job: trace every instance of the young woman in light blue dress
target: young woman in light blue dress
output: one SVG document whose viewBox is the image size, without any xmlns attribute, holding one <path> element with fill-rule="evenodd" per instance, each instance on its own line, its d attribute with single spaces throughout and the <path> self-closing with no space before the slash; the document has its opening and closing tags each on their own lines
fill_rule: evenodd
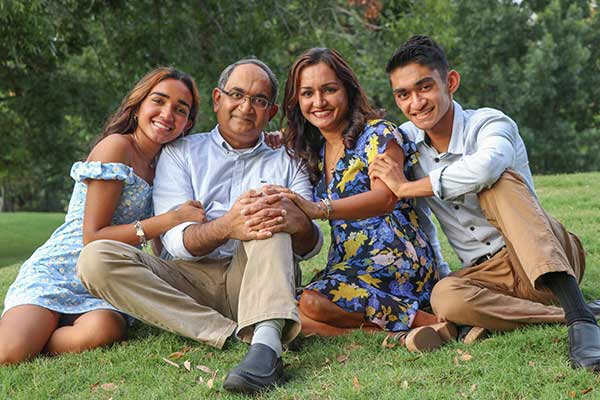
<svg viewBox="0 0 600 400">
<path fill-rule="evenodd" d="M 76 275 L 76 263 L 80 252 L 85 244 L 98 239 L 111 239 L 138 246 L 185 221 L 203 222 L 205 218 L 202 206 L 199 202 L 189 201 L 173 211 L 152 217 L 151 195 L 155 161 L 163 145 L 190 131 L 195 122 L 199 99 L 196 84 L 190 76 L 173 68 L 157 68 L 143 77 L 123 100 L 118 110 L 107 122 L 101 137 L 85 161 L 75 163 L 70 171 L 75 184 L 65 221 L 52 235 L 22 266 L 17 278 L 8 291 L 0 324 L 0 364 L 18 363 L 42 353 L 57 354 L 67 352 L 78 352 L 113 343 L 122 339 L 126 332 L 126 318 L 108 303 L 89 294 Z"/>
</svg>

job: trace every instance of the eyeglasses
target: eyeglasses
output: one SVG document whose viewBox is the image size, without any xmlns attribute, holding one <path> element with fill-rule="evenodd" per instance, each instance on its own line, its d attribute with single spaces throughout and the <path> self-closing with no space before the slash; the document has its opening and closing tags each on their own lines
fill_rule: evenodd
<svg viewBox="0 0 600 400">
<path fill-rule="evenodd" d="M 236 90 L 229 92 L 223 89 L 219 88 L 219 90 L 230 98 L 233 102 L 237 104 L 242 104 L 248 98 L 251 106 L 257 109 L 264 110 L 268 108 L 271 104 L 271 101 L 263 97 L 257 96 L 250 96 Z"/>
</svg>

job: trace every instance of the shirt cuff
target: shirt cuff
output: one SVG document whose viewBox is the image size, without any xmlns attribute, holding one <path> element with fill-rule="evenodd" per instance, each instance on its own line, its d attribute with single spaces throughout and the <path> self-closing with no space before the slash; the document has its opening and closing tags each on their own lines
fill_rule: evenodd
<svg viewBox="0 0 600 400">
<path fill-rule="evenodd" d="M 294 259 L 297 261 L 302 261 L 307 260 L 313 257 L 319 253 L 323 245 L 324 237 L 319 225 L 312 221 L 313 229 L 317 231 L 318 238 L 316 243 L 314 247 L 307 253 L 303 255 L 299 255 L 294 252 Z"/>
<path fill-rule="evenodd" d="M 188 226 L 198 224 L 194 222 L 185 222 L 179 225 L 178 225 L 171 229 L 163 235 L 162 240 L 165 248 L 172 257 L 177 259 L 190 260 L 198 260 L 203 257 L 197 257 L 191 254 L 185 247 L 183 237 L 184 231 Z"/>
<path fill-rule="evenodd" d="M 441 180 L 443 172 L 446 167 L 441 168 L 430 171 L 429 176 L 430 182 L 432 186 L 432 190 L 435 196 L 442 200 L 444 200 Z"/>
</svg>

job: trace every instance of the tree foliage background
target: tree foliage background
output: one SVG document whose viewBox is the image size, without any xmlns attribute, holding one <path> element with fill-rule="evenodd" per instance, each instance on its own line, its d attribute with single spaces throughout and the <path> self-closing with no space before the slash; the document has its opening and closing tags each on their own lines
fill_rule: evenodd
<svg viewBox="0 0 600 400">
<path fill-rule="evenodd" d="M 348 59 L 375 105 L 387 109 L 390 120 L 402 122 L 401 113 L 395 108 L 384 69 L 387 60 L 397 46 L 413 34 L 429 34 L 446 48 L 452 67 L 462 73 L 462 85 L 455 97 L 468 109 L 486 106 L 501 109 L 517 122 L 527 145 L 534 174 L 600 170 L 600 18 L 595 0 L 334 0 L 330 1 L 204 0 L 0 0 L 0 210 L 64 210 L 73 183 L 68 175 L 72 162 L 85 157 L 108 115 L 113 112 L 133 83 L 149 70 L 160 65 L 176 66 L 195 76 L 203 99 L 195 131 L 206 131 L 215 124 L 209 96 L 223 67 L 244 56 L 255 55 L 270 64 L 283 86 L 289 66 L 302 51 L 315 45 L 336 48 Z"/>
</svg>

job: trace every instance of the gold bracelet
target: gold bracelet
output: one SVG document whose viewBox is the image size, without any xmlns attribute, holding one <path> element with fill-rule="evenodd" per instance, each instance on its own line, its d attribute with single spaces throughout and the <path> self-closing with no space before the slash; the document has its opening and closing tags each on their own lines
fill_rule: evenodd
<svg viewBox="0 0 600 400">
<path fill-rule="evenodd" d="M 323 216 L 319 218 L 320 220 L 324 221 L 328 219 L 328 211 L 326 206 L 323 202 L 322 200 L 315 204 L 317 205 L 317 206 L 323 214 Z"/>
<path fill-rule="evenodd" d="M 330 215 L 333 210 L 331 202 L 332 201 L 328 198 L 330 197 L 327 197 L 321 200 L 321 201 L 324 205 L 326 209 L 326 214 L 325 219 L 329 220 Z"/>
<path fill-rule="evenodd" d="M 144 249 L 148 246 L 147 240 L 142 226 L 140 220 L 136 221 L 135 220 L 134 227 L 137 235 L 139 239 L 141 248 Z"/>
</svg>

